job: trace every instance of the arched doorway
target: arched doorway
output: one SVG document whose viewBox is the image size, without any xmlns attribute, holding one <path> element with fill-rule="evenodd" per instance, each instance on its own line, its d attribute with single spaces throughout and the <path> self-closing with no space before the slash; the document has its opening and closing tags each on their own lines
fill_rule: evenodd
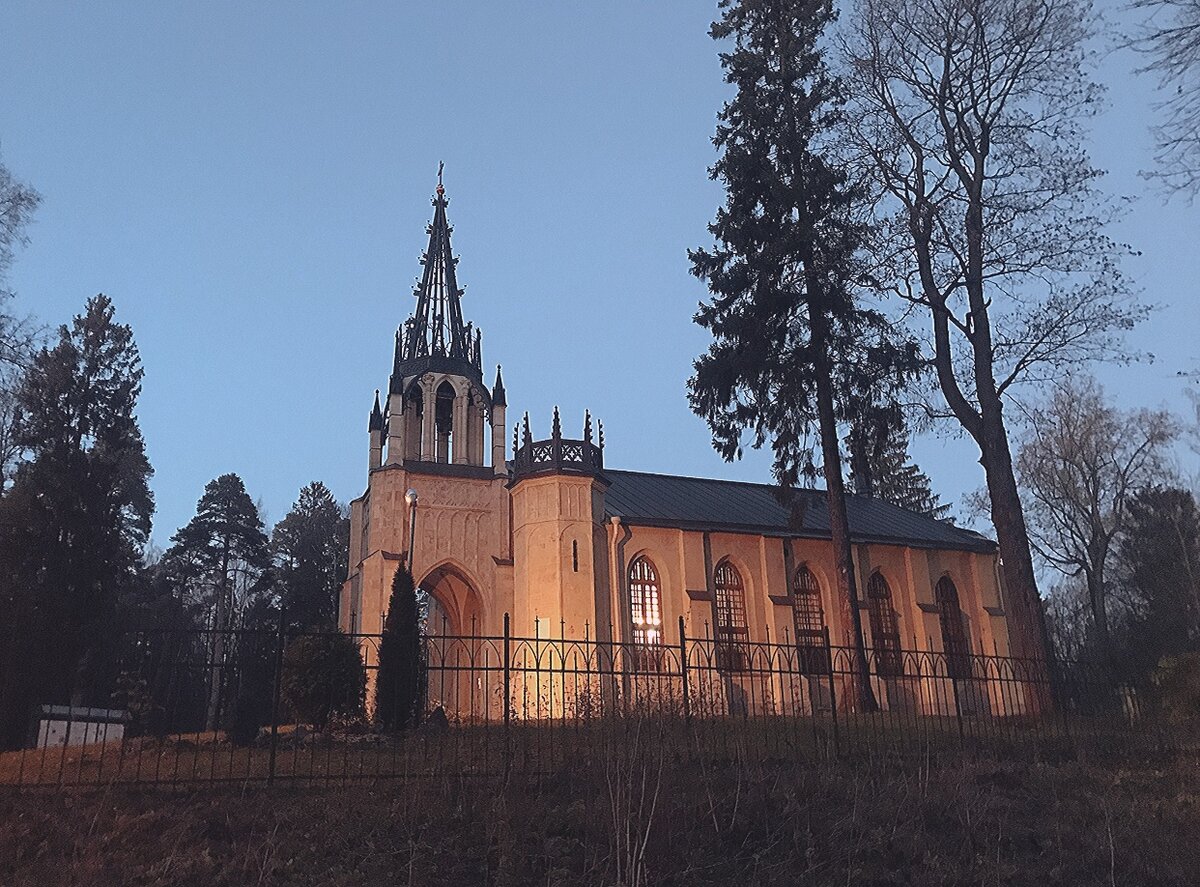
<svg viewBox="0 0 1200 887">
<path fill-rule="evenodd" d="M 503 669 L 496 660 L 498 651 L 480 637 L 484 633 L 483 610 L 479 592 L 463 572 L 451 564 L 442 564 L 428 573 L 418 586 L 418 594 L 423 606 L 427 678 L 427 707 L 432 710 L 440 705 L 449 718 L 472 721 L 489 718 L 489 705 L 498 706 L 499 699 L 493 700 L 488 680 Z"/>
<path fill-rule="evenodd" d="M 483 615 L 481 599 L 472 582 L 452 564 L 442 564 L 429 572 L 419 584 L 419 595 L 424 597 L 425 622 L 423 628 L 424 634 L 451 637 L 471 637 L 483 634 Z"/>
</svg>

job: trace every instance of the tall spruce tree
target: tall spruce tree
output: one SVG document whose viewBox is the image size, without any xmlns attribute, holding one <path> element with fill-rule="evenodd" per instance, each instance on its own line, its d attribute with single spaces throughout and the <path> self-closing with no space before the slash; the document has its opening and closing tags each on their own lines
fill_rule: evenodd
<svg viewBox="0 0 1200 887">
<path fill-rule="evenodd" d="M 856 704 L 869 711 L 877 706 L 870 686 L 846 511 L 837 422 L 848 406 L 835 393 L 853 386 L 851 368 L 869 364 L 881 378 L 912 348 L 891 340 L 884 318 L 856 300 L 864 239 L 859 194 L 827 149 L 841 112 L 838 85 L 828 71 L 818 42 L 836 14 L 827 0 L 721 0 L 722 17 L 710 30 L 714 40 L 733 40 L 733 49 L 720 55 L 726 79 L 738 92 L 721 110 L 714 143 L 722 153 L 709 173 L 726 188 L 726 202 L 709 228 L 717 243 L 689 253 L 694 274 L 706 282 L 714 298 L 701 306 L 695 320 L 714 335 L 709 351 L 698 359 L 689 385 L 692 408 L 709 422 L 717 450 L 728 460 L 740 456 L 743 432 L 751 429 L 755 448 L 771 441 L 777 480 L 791 487 L 813 462 L 812 431 L 816 428 L 826 486 L 839 592 L 854 651 Z"/>
<path fill-rule="evenodd" d="M 271 544 L 276 577 L 289 625 L 295 629 L 332 628 L 336 620 L 339 589 L 347 573 L 349 522 L 344 510 L 324 484 L 314 481 L 303 488 L 291 510 L 273 529 Z"/>
<path fill-rule="evenodd" d="M 858 493 L 877 498 L 895 505 L 940 519 L 945 517 L 949 509 L 932 489 L 930 480 L 911 459 L 909 451 L 909 434 L 902 412 L 896 404 L 888 408 L 870 411 L 851 420 L 846 440 L 853 488 Z"/>
<path fill-rule="evenodd" d="M 195 602 L 209 614 L 208 624 L 212 627 L 210 687 L 205 729 L 217 729 L 223 695 L 229 690 L 227 664 L 232 653 L 230 629 L 238 627 L 250 606 L 258 604 L 269 583 L 269 548 L 262 521 L 239 476 L 231 473 L 219 477 L 207 484 L 192 520 L 172 537 L 172 546 L 164 556 L 165 563 L 187 598 Z"/>
<path fill-rule="evenodd" d="M 1200 649 L 1200 513 L 1194 496 L 1187 490 L 1170 487 L 1153 487 L 1139 492 L 1128 504 L 1128 522 L 1118 542 L 1115 572 L 1125 595 L 1133 604 L 1127 662 L 1143 676 L 1162 658 Z"/>
<path fill-rule="evenodd" d="M 17 392 L 21 417 L 15 432 L 25 458 L 16 471 L 12 487 L 0 500 L 0 661 L 0 706 L 7 742 L 20 741 L 26 716 L 34 704 L 76 702 L 107 706 L 115 666 L 119 600 L 134 585 L 142 549 L 149 535 L 154 502 L 147 482 L 152 473 L 135 413 L 143 373 L 130 326 L 115 322 L 112 301 L 102 294 L 88 301 L 84 313 L 59 330 L 57 342 L 36 354 Z"/>
<path fill-rule="evenodd" d="M 419 718 L 425 678 L 425 666 L 420 633 L 420 610 L 413 578 L 403 563 L 395 573 L 380 645 L 375 690 L 375 719 L 382 730 L 395 730 L 415 726 Z"/>
</svg>

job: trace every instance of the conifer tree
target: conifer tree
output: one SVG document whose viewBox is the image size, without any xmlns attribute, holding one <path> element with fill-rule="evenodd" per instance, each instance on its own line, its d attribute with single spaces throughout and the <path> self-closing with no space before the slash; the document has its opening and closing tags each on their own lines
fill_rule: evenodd
<svg viewBox="0 0 1200 887">
<path fill-rule="evenodd" d="M 851 480 L 855 492 L 880 499 L 889 503 L 942 520 L 950 508 L 933 492 L 930 480 L 909 457 L 909 434 L 901 411 L 897 408 L 873 412 L 852 422 L 846 440 L 850 458 Z"/>
<path fill-rule="evenodd" d="M 148 538 L 154 505 L 147 481 L 152 473 L 135 413 L 142 377 L 140 358 L 129 326 L 115 322 L 112 301 L 102 295 L 89 300 L 84 313 L 59 330 L 57 342 L 37 353 L 17 392 L 21 415 L 16 432 L 24 457 L 9 491 L 0 501 L 0 640 L 0 715 L 18 738 L 31 705 L 76 702 L 105 705 L 115 656 L 119 601 L 135 582 L 142 549 Z"/>
<path fill-rule="evenodd" d="M 226 674 L 226 664 L 232 650 L 227 642 L 229 630 L 236 627 L 246 608 L 268 586 L 269 548 L 261 519 L 238 474 L 225 474 L 207 484 L 193 519 L 172 537 L 172 546 L 163 558 L 168 568 L 189 597 L 211 614 L 209 623 L 213 629 L 211 654 L 213 663 L 206 720 L 206 729 L 216 729 Z"/>
<path fill-rule="evenodd" d="M 335 626 L 339 588 L 347 574 L 349 523 L 344 510 L 324 484 L 314 481 L 303 488 L 291 510 L 274 528 L 271 543 L 276 576 L 289 625 L 300 630 Z"/>
<path fill-rule="evenodd" d="M 839 87 L 828 71 L 818 42 L 836 14 L 828 0 L 721 0 L 722 17 L 710 30 L 714 40 L 732 40 L 733 47 L 720 55 L 726 79 L 738 92 L 721 110 L 714 143 L 722 153 L 709 173 L 726 186 L 726 202 L 709 228 L 717 243 L 711 248 L 691 251 L 692 272 L 706 282 L 714 298 L 701 306 L 695 320 L 714 335 L 709 351 L 698 359 L 689 385 L 692 408 L 709 422 L 717 450 L 728 460 L 740 456 L 743 431 L 750 428 L 756 448 L 770 439 L 779 483 L 790 487 L 812 462 L 811 432 L 817 431 L 827 492 L 839 592 L 854 648 L 857 704 L 868 710 L 877 706 L 870 687 L 846 511 L 837 419 L 847 411 L 834 392 L 847 389 L 854 364 L 870 365 L 883 378 L 911 347 L 891 340 L 881 314 L 864 308 L 857 296 L 864 236 L 858 192 L 827 149 L 840 113 Z"/>
<path fill-rule="evenodd" d="M 375 691 L 375 719 L 383 730 L 395 730 L 415 726 L 419 718 L 425 679 L 425 666 L 420 633 L 420 610 L 413 578 L 404 564 L 396 570 L 380 645 Z"/>
<path fill-rule="evenodd" d="M 1196 650 L 1200 644 L 1200 513 L 1194 496 L 1187 490 L 1168 486 L 1148 488 L 1139 492 L 1128 505 L 1129 519 L 1117 546 L 1116 573 L 1126 598 L 1133 603 L 1128 663 L 1144 674 L 1162 658 Z"/>
</svg>

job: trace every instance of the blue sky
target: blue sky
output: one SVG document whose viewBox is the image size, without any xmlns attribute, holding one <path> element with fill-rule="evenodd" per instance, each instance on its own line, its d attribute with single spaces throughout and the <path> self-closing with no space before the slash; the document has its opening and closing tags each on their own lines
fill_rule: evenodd
<svg viewBox="0 0 1200 887">
<path fill-rule="evenodd" d="M 688 274 L 687 248 L 707 242 L 706 226 L 723 195 L 707 178 L 715 114 L 726 93 L 708 26 L 714 10 L 695 2 L 535 3 L 66 3 L 7 0 L 0 15 L 0 153 L 14 174 L 38 188 L 45 200 L 11 274 L 20 309 L 58 325 L 103 290 L 134 330 L 147 371 L 139 415 L 154 467 L 158 544 L 189 518 L 207 480 L 238 471 L 272 522 L 283 516 L 302 484 L 320 478 L 345 500 L 365 488 L 367 417 L 375 387 L 385 387 L 395 327 L 409 314 L 438 162 L 443 160 L 466 315 L 484 330 L 484 364 L 503 363 L 510 414 L 529 410 L 536 433 L 548 433 L 551 408 L 560 404 L 568 430 L 590 409 L 605 422 L 609 464 L 624 468 L 767 481 L 769 459 L 761 453 L 729 466 L 711 450 L 706 426 L 688 410 L 684 388 L 692 360 L 708 342 L 690 318 L 706 290 Z M 1157 354 L 1154 364 L 1095 370 L 1123 405 L 1184 405 L 1178 371 L 1197 368 L 1200 207 L 1162 203 L 1136 175 L 1150 164 L 1153 81 L 1130 73 L 1139 61 L 1119 52 L 1102 64 L 1111 106 L 1095 124 L 1093 150 L 1111 192 L 1136 198 L 1114 234 L 1143 252 L 1126 269 L 1160 311 L 1131 337 L 1133 346 Z M 972 446 L 946 432 L 918 440 L 913 452 L 944 498 L 956 500 L 983 482 Z"/>
</svg>

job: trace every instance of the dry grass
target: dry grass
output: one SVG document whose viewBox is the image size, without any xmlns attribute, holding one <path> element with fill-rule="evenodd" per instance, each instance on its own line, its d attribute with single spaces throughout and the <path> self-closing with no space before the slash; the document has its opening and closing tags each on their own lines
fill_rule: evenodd
<svg viewBox="0 0 1200 887">
<path fill-rule="evenodd" d="M 837 725 L 827 718 L 730 719 L 622 718 L 582 722 L 516 722 L 509 731 L 498 725 L 455 726 L 443 731 L 390 736 L 368 734 L 306 735 L 300 742 L 290 726 L 281 729 L 273 766 L 276 779 L 343 783 L 377 778 L 552 773 L 568 766 L 608 767 L 613 750 L 626 747 L 635 736 L 649 748 L 661 746 L 666 766 L 715 768 L 769 763 L 810 765 L 840 759 L 869 760 L 881 757 L 932 759 L 970 756 L 1009 760 L 1042 760 L 1075 757 L 1120 759 L 1170 748 L 1183 751 L 1195 746 L 1195 739 L 1176 729 L 1168 735 L 1149 728 L 1133 731 L 1123 724 L 1075 719 L 1069 732 L 1057 721 L 980 720 L 960 728 L 952 718 L 925 718 L 912 723 L 887 713 L 839 719 Z M 113 783 L 184 784 L 265 780 L 272 769 L 270 748 L 263 742 L 251 747 L 233 747 L 221 733 L 175 736 L 162 740 L 143 738 L 90 746 L 0 753 L 0 785 L 105 785 Z"/>
<path fill-rule="evenodd" d="M 0 797 L 0 884 L 13 885 L 77 884 L 206 885 L 494 884 L 498 885 L 643 883 L 656 885 L 757 884 L 955 885 L 1034 884 L 1193 885 L 1200 882 L 1200 777 L 1194 760 L 1113 768 L 1072 762 L 1019 765 L 961 760 L 932 768 L 918 762 L 724 768 L 700 773 L 668 767 L 661 758 L 635 750 L 602 768 L 572 767 L 539 779 L 395 781 L 336 788 L 228 786 L 187 793 L 129 787 L 81 794 L 10 793 Z"/>
</svg>

